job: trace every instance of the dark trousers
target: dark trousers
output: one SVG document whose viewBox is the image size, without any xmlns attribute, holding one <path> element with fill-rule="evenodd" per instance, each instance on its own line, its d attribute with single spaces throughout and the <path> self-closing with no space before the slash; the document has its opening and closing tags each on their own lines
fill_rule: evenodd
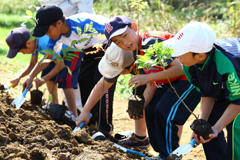
<svg viewBox="0 0 240 160">
<path fill-rule="evenodd" d="M 176 125 L 183 125 L 186 121 L 190 115 L 190 113 L 185 107 L 176 95 L 172 89 L 169 84 L 165 84 L 158 88 L 153 98 L 150 103 L 146 106 L 145 111 L 147 127 L 151 145 L 155 151 L 160 153 L 161 157 L 164 159 L 173 151 L 179 146 L 178 128 Z M 187 81 L 183 81 L 179 80 L 172 82 L 172 84 L 176 90 L 179 95 L 189 108 L 193 111 L 199 102 L 200 100 L 200 94 L 196 91 L 195 87 Z"/>
<path fill-rule="evenodd" d="M 78 79 L 82 101 L 83 107 L 86 102 L 92 90 L 95 85 L 102 77 L 98 69 L 98 65 L 104 53 L 100 51 L 96 54 L 90 54 L 86 55 L 84 54 L 80 68 L 80 71 Z M 113 100 L 116 83 L 116 81 L 113 85 L 106 93 L 101 99 L 94 107 L 91 111 L 92 115 L 93 113 L 93 119 L 92 117 L 91 123 L 95 123 L 99 124 L 100 121 L 100 124 L 99 129 L 108 132 L 113 130 L 112 118 L 113 106 Z M 99 112 L 101 116 L 99 117 Z M 101 104 L 99 103 L 101 100 Z M 100 110 L 98 109 L 101 108 Z"/>
<path fill-rule="evenodd" d="M 232 122 L 226 126 L 227 134 L 227 143 L 223 133 L 225 132 L 221 131 L 218 135 L 219 136 L 215 138 L 210 141 L 210 142 L 203 144 L 203 146 L 206 157 L 207 160 L 232 160 Z M 223 113 L 230 103 L 229 101 L 228 101 L 224 98 L 218 98 L 220 99 L 216 99 L 213 109 L 209 117 L 208 121 L 212 126 L 219 120 Z"/>
</svg>

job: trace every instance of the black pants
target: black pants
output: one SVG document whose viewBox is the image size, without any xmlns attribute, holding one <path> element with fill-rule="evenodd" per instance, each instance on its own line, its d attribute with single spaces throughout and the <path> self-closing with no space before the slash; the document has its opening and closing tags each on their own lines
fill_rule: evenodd
<svg viewBox="0 0 240 160">
<path fill-rule="evenodd" d="M 159 152 L 163 160 L 165 160 L 167 156 L 179 146 L 178 142 L 179 140 L 178 134 L 178 129 L 177 125 L 183 125 L 190 115 L 190 113 L 184 106 L 178 98 L 173 90 L 169 84 L 165 84 L 158 88 L 153 98 L 149 104 L 145 107 L 145 112 L 147 127 L 151 145 L 156 152 Z M 179 95 L 189 108 L 193 111 L 199 102 L 200 100 L 200 94 L 196 91 L 195 87 L 187 81 L 178 80 L 173 82 L 172 83 Z"/>
<path fill-rule="evenodd" d="M 93 54 L 84 55 L 81 63 L 79 76 L 78 79 L 82 101 L 83 106 L 84 106 L 92 90 L 95 85 L 102 77 L 98 69 L 98 65 L 104 53 L 105 52 L 101 51 L 99 53 Z M 113 85 L 99 101 L 90 112 L 93 114 L 93 118 L 91 119 L 90 123 L 95 123 L 99 124 L 100 121 L 100 124 L 99 129 L 108 132 L 113 130 L 112 118 L 113 108 L 113 100 L 116 83 L 116 81 Z M 101 114 L 100 119 L 99 117 L 99 113 Z M 101 107 L 101 110 L 99 110 L 99 107 Z M 100 102 L 101 100 L 101 104 L 100 106 Z"/>
</svg>

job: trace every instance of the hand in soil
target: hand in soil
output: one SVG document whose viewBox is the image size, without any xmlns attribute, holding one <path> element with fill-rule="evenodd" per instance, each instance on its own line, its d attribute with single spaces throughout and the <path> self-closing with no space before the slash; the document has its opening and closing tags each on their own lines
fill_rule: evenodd
<svg viewBox="0 0 240 160">
<path fill-rule="evenodd" d="M 130 117 L 130 118 L 137 119 L 138 119 L 143 117 L 143 113 L 144 105 L 145 100 L 143 95 L 132 95 L 129 97 L 128 106 L 128 113 Z"/>
</svg>

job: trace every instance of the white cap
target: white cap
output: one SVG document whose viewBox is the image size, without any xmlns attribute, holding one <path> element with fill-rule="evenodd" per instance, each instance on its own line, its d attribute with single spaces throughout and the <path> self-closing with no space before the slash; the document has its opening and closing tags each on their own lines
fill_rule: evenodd
<svg viewBox="0 0 240 160">
<path fill-rule="evenodd" d="M 98 68 L 100 72 L 104 77 L 109 78 L 113 78 L 117 76 L 121 73 L 123 69 L 129 66 L 134 63 L 135 60 L 132 51 L 128 51 L 124 50 L 119 47 L 114 43 L 112 43 L 107 49 L 98 66 Z"/>
<path fill-rule="evenodd" d="M 163 42 L 163 46 L 167 46 L 171 49 L 175 49 L 172 55 L 172 57 L 177 57 L 189 52 L 200 53 L 206 53 L 210 51 L 213 47 L 213 43 L 214 44 L 216 40 L 216 36 L 213 30 L 210 26 L 205 23 L 199 22 L 190 22 L 190 23 L 183 27 L 176 35 L 176 36 L 170 39 Z"/>
</svg>

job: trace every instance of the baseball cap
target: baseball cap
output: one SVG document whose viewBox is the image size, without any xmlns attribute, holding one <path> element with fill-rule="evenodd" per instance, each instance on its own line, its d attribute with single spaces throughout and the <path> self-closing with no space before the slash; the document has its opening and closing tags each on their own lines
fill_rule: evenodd
<svg viewBox="0 0 240 160">
<path fill-rule="evenodd" d="M 191 22 L 185 26 L 172 38 L 163 42 L 163 46 L 167 46 L 171 49 L 174 49 L 172 56 L 173 57 L 181 56 L 182 55 L 189 52 L 200 53 L 204 53 L 208 52 L 213 48 L 213 44 L 214 44 L 216 40 L 216 36 L 213 30 L 208 24 L 194 21 L 195 22 Z"/>
<path fill-rule="evenodd" d="M 128 51 L 124 50 L 119 47 L 114 43 L 110 46 L 108 47 L 104 55 L 99 63 L 98 68 L 100 72 L 104 77 L 109 78 L 113 78 L 117 76 L 121 73 L 123 69 L 129 66 L 134 63 L 135 59 L 132 51 Z"/>
<path fill-rule="evenodd" d="M 24 45 L 25 42 L 29 40 L 30 36 L 30 32 L 27 28 L 21 27 L 17 28 L 16 28 L 11 31 L 8 35 L 6 39 L 6 43 L 8 44 L 9 48 L 7 55 L 8 58 L 14 58 L 17 54 L 21 48 L 20 47 Z"/>
<path fill-rule="evenodd" d="M 49 28 L 49 26 L 53 24 L 59 20 L 63 17 L 63 13 L 61 9 L 61 8 L 58 7 L 54 5 L 43 5 L 37 12 L 35 20 L 36 24 L 36 25 L 33 32 L 33 36 L 37 37 L 41 37 L 45 35 L 47 32 Z"/>
<path fill-rule="evenodd" d="M 105 30 L 104 30 L 106 38 L 110 41 L 110 39 L 116 36 L 123 34 L 127 29 L 129 24 L 133 23 L 132 22 L 128 17 L 124 16 L 114 16 L 116 17 L 112 17 L 105 25 Z"/>
</svg>

